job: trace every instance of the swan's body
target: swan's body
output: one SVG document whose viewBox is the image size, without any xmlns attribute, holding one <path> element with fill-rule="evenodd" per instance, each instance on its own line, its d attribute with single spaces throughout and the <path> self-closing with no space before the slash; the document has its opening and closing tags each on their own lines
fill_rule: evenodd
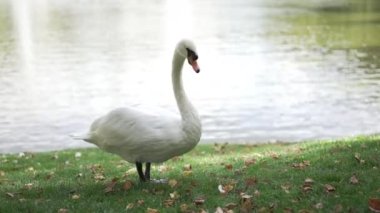
<svg viewBox="0 0 380 213">
<path fill-rule="evenodd" d="M 182 68 L 186 57 L 196 72 L 200 72 L 196 61 L 198 57 L 196 53 L 195 47 L 191 41 L 185 40 L 179 42 L 174 52 L 172 67 L 172 76 L 173 90 L 181 117 L 179 118 L 165 117 L 138 111 L 138 110 L 130 108 L 121 108 L 113 110 L 106 115 L 95 120 L 91 126 L 89 133 L 81 139 L 94 144 L 105 151 L 119 155 L 128 162 L 135 163 L 142 181 L 149 180 L 150 176 L 149 171 L 151 162 L 163 162 L 173 157 L 181 155 L 189 151 L 195 147 L 199 141 L 201 136 L 201 123 L 198 115 L 195 109 L 187 98 L 182 85 Z M 147 163 L 145 175 L 142 174 L 141 163 Z"/>
</svg>

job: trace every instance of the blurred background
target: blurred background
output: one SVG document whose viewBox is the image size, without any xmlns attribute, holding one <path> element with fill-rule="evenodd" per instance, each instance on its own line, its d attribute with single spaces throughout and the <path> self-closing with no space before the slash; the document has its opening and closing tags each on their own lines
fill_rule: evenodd
<svg viewBox="0 0 380 213">
<path fill-rule="evenodd" d="M 114 0 L 110 1 L 90 0 L 69 1 L 65 0 L 0 0 L 0 152 L 40 151 L 89 146 L 86 142 L 72 140 L 68 134 L 86 132 L 93 120 L 114 108 L 125 106 L 155 106 L 176 112 L 170 77 L 171 59 L 175 44 L 182 38 L 191 38 L 197 45 L 201 72 L 197 75 L 186 65 L 183 77 L 186 91 L 189 97 L 198 110 L 203 122 L 202 142 L 257 143 L 282 141 L 295 142 L 311 139 L 327 139 L 379 132 L 380 94 L 380 1 L 376 0 L 217 0 Z"/>
</svg>

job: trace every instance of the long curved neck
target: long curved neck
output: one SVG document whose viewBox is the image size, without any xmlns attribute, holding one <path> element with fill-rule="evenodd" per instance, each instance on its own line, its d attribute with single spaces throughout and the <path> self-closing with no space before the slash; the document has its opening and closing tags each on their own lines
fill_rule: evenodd
<svg viewBox="0 0 380 213">
<path fill-rule="evenodd" d="M 188 99 L 185 92 L 183 88 L 182 77 L 182 69 L 185 59 L 184 57 L 180 55 L 176 50 L 174 53 L 172 64 L 172 79 L 173 89 L 175 97 L 181 116 L 184 130 L 186 131 L 187 128 L 191 128 L 186 124 L 192 125 L 196 122 L 195 124 L 200 126 L 200 121 L 197 112 Z"/>
</svg>

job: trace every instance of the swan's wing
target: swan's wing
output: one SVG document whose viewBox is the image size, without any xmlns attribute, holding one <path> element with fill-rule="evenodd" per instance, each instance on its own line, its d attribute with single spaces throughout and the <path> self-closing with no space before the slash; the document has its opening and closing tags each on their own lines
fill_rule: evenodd
<svg viewBox="0 0 380 213">
<path fill-rule="evenodd" d="M 165 141 L 168 143 L 173 140 L 181 139 L 181 124 L 180 119 L 172 116 L 155 114 L 151 113 L 151 114 L 144 113 L 130 108 L 121 108 L 112 111 L 106 115 L 98 119 L 92 124 L 90 134 L 91 136 L 89 141 L 96 144 L 101 147 L 105 148 L 109 147 L 128 146 L 138 146 L 142 143 L 151 143 Z"/>
</svg>

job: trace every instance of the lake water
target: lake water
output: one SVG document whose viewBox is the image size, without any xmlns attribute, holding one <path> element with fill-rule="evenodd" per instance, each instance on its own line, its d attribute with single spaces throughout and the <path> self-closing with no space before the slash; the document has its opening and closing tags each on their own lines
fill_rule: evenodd
<svg viewBox="0 0 380 213">
<path fill-rule="evenodd" d="M 360 134 L 371 134 L 379 132 L 380 96 L 380 2 L 376 0 L 306 0 L 276 0 L 191 0 L 140 0 L 118 1 L 82 0 L 77 1 L 57 0 L 0 0 L 0 152 L 38 151 L 90 146 L 84 142 L 72 140 L 68 135 L 72 133 L 85 132 L 94 119 L 114 108 L 129 105 L 138 107 L 155 106 L 176 112 L 170 79 L 171 57 L 175 43 L 182 37 L 192 38 L 197 43 L 201 72 L 196 74 L 187 66 L 183 76 L 186 91 L 202 117 L 203 127 L 202 142 L 242 142 L 259 143 L 271 141 L 288 141 L 292 142 L 314 139 L 338 138 Z"/>
</svg>

